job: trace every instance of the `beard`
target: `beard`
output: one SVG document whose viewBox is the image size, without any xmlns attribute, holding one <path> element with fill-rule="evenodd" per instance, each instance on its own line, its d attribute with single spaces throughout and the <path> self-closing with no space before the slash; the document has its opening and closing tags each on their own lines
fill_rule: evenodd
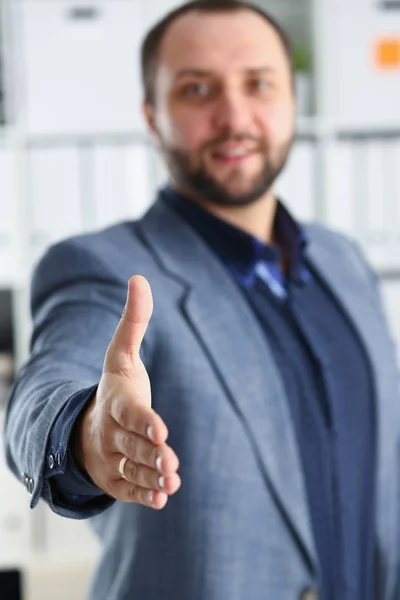
<svg viewBox="0 0 400 600">
<path fill-rule="evenodd" d="M 208 171 L 204 158 L 205 151 L 222 143 L 233 141 L 241 142 L 251 138 L 230 136 L 215 140 L 200 151 L 200 159 L 195 166 L 187 152 L 177 148 L 169 146 L 162 141 L 161 150 L 169 170 L 175 183 L 188 195 L 218 206 L 243 207 L 254 203 L 269 191 L 286 164 L 294 141 L 294 134 L 289 140 L 281 144 L 273 159 L 266 143 L 258 141 L 258 147 L 263 157 L 263 164 L 260 172 L 251 179 L 245 189 L 240 190 L 233 192 L 235 181 L 241 182 L 242 177 L 240 168 L 234 168 L 225 182 L 221 182 Z"/>
</svg>

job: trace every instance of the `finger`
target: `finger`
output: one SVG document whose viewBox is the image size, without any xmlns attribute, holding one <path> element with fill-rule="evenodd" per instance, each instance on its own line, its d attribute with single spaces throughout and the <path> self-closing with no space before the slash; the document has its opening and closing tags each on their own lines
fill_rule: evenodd
<svg viewBox="0 0 400 600">
<path fill-rule="evenodd" d="M 147 280 L 139 274 L 131 278 L 128 283 L 128 291 L 126 304 L 122 315 L 106 355 L 105 366 L 106 371 L 110 370 L 113 372 L 118 372 L 118 361 L 128 356 L 132 358 L 139 357 L 140 348 L 153 311 L 153 303 L 151 289 Z"/>
<path fill-rule="evenodd" d="M 156 444 L 164 443 L 168 437 L 168 429 L 161 417 L 144 402 L 140 403 L 139 397 L 135 400 L 127 397 L 127 395 L 122 394 L 114 396 L 110 399 L 109 412 L 111 416 L 126 432 L 130 432 L 138 434 Z"/>
<path fill-rule="evenodd" d="M 163 476 L 155 470 L 145 466 L 135 463 L 130 460 L 126 460 L 124 467 L 124 475 L 123 479 L 138 486 L 149 490 L 160 491 L 164 492 L 169 495 L 176 493 L 180 486 L 181 482 L 179 475 L 175 473 L 168 477 Z M 115 462 L 115 473 L 120 479 L 119 465 L 123 455 L 117 454 Z"/>
<path fill-rule="evenodd" d="M 157 446 L 139 436 L 132 434 L 119 428 L 114 435 L 114 444 L 116 452 L 126 457 L 133 462 L 150 468 L 156 470 L 161 474 L 168 477 L 175 473 L 179 467 L 179 461 L 177 456 L 173 450 L 165 444 Z"/>
<path fill-rule="evenodd" d="M 166 493 L 159 491 L 149 490 L 120 479 L 120 480 L 115 481 L 110 489 L 110 495 L 118 500 L 125 502 L 138 503 L 152 508 L 158 510 L 164 508 L 168 500 L 168 497 Z"/>
</svg>

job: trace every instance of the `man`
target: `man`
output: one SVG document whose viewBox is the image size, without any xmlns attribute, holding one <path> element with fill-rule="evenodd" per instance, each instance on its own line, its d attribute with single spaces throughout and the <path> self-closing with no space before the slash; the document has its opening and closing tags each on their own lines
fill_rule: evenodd
<svg viewBox="0 0 400 600">
<path fill-rule="evenodd" d="M 264 599 L 389 600 L 400 598 L 399 448 L 400 416 L 396 360 L 373 275 L 354 244 L 322 227 L 298 225 L 275 196 L 273 184 L 287 160 L 294 137 L 295 102 L 291 48 L 285 34 L 268 15 L 241 2 L 214 1 L 185 4 L 154 28 L 145 40 L 142 54 L 146 120 L 168 166 L 171 181 L 143 219 L 63 242 L 50 249 L 37 267 L 32 286 L 33 331 L 31 358 L 19 374 L 9 406 L 6 434 L 8 462 L 32 494 L 32 508 L 41 495 L 56 513 L 71 518 L 92 518 L 104 550 L 88 596 L 92 599 L 257 600 Z"/>
</svg>

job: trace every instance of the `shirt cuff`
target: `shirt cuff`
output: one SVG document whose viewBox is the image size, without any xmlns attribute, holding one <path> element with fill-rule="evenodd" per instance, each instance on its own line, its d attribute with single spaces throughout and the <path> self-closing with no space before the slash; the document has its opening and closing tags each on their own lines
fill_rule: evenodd
<svg viewBox="0 0 400 600">
<path fill-rule="evenodd" d="M 63 497 L 69 500 L 75 505 L 88 502 L 90 499 L 106 494 L 99 488 L 84 474 L 78 468 L 73 458 L 69 443 L 73 426 L 86 406 L 92 399 L 97 390 L 97 385 L 81 391 L 71 397 L 57 418 L 50 435 L 47 451 L 45 473 L 45 478 L 61 493 Z"/>
</svg>

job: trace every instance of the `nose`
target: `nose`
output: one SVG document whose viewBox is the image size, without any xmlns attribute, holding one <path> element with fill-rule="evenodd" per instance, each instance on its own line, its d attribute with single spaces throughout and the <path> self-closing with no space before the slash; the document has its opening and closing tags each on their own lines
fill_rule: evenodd
<svg viewBox="0 0 400 600">
<path fill-rule="evenodd" d="M 215 106 L 214 120 L 214 124 L 217 129 L 232 133 L 248 133 L 250 129 L 252 118 L 251 108 L 249 105 L 249 100 L 236 90 L 226 90 L 219 97 Z"/>
</svg>

